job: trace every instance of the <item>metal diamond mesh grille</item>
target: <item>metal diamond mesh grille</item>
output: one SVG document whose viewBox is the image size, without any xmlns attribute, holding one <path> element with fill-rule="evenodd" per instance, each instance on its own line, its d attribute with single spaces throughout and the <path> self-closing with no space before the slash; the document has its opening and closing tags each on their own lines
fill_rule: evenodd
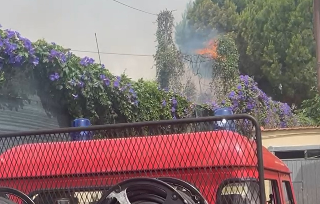
<svg viewBox="0 0 320 204">
<path fill-rule="evenodd" d="M 0 186 L 13 188 L 21 191 L 31 197 L 36 204 L 53 203 L 119 203 L 123 204 L 138 203 L 179 203 L 181 199 L 183 204 L 204 203 L 215 203 L 220 204 L 265 203 L 259 195 L 264 195 L 263 174 L 262 151 L 260 129 L 255 119 L 247 115 L 233 115 L 233 116 L 190 119 L 100 126 L 92 126 L 88 128 L 73 128 L 22 133 L 6 135 L 0 135 L 0 160 L 1 164 L 0 175 Z"/>
</svg>

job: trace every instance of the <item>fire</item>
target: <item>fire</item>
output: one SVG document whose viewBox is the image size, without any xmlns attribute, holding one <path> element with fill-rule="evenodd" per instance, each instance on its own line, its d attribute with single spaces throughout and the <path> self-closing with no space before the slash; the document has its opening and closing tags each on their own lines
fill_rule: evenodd
<svg viewBox="0 0 320 204">
<path fill-rule="evenodd" d="M 216 40 L 210 40 L 208 43 L 206 48 L 197 50 L 196 53 L 202 55 L 206 55 L 212 57 L 214 59 L 216 59 L 218 56 L 217 52 L 217 48 L 218 44 Z"/>
</svg>

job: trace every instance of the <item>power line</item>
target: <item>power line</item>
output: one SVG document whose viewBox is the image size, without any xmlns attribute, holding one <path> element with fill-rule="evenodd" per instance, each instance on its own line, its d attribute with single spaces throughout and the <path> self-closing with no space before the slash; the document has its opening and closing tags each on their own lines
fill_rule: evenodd
<svg viewBox="0 0 320 204">
<path fill-rule="evenodd" d="M 101 54 L 110 55 L 117 55 L 132 56 L 148 57 L 153 57 L 153 55 L 149 54 L 139 54 L 123 53 L 107 52 L 99 52 Z M 97 54 L 98 52 L 94 51 L 77 50 L 76 50 L 69 50 L 75 52 L 79 52 L 88 53 Z"/>
<path fill-rule="evenodd" d="M 139 9 L 128 5 L 123 3 L 116 0 L 112 0 L 115 2 L 127 7 L 141 12 L 151 15 L 156 15 L 157 17 L 157 14 L 152 13 Z"/>
<path fill-rule="evenodd" d="M 112 55 L 129 56 L 146 57 L 152 57 L 155 55 L 149 54 L 141 54 L 125 53 L 107 52 L 83 50 L 79 50 L 69 49 L 70 51 L 75 52 L 88 53 L 97 54 Z M 194 63 L 196 64 L 200 64 L 204 62 L 212 62 L 212 59 L 210 58 L 205 56 L 194 54 L 195 55 L 189 54 L 183 54 L 183 58 L 186 62 L 187 61 L 192 64 Z M 199 59 L 193 60 L 192 60 L 192 57 L 196 57 Z M 209 60 L 205 60 L 203 59 L 208 59 L 209 58 Z M 201 59 L 203 60 L 200 60 Z"/>
</svg>

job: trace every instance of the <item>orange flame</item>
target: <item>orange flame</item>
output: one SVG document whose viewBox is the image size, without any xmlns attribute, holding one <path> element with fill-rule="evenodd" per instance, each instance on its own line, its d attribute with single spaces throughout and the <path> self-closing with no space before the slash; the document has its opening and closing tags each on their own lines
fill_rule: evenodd
<svg viewBox="0 0 320 204">
<path fill-rule="evenodd" d="M 210 40 L 208 43 L 206 48 L 197 50 L 196 53 L 202 55 L 206 55 L 212 57 L 214 59 L 216 59 L 218 56 L 217 51 L 217 47 L 218 45 L 216 40 Z"/>
</svg>

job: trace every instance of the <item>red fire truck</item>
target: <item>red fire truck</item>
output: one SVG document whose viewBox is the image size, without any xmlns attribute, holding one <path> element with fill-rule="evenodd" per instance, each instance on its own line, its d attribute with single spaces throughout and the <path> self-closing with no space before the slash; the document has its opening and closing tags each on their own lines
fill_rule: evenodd
<svg viewBox="0 0 320 204">
<path fill-rule="evenodd" d="M 14 136 L 27 138 L 31 135 L 41 137 L 54 134 L 59 136 L 72 132 L 87 132 L 102 135 L 106 138 L 84 141 L 40 142 L 19 145 L 9 149 L 0 155 L 0 186 L 12 188 L 24 193 L 36 204 L 53 203 L 95 203 L 99 204 L 110 203 L 129 204 L 148 203 L 221 204 L 259 203 L 264 202 L 275 204 L 296 204 L 289 170 L 284 163 L 261 145 L 261 141 L 228 130 L 200 131 L 189 131 L 182 133 L 174 133 L 157 135 L 128 137 L 129 133 L 123 130 L 137 128 L 137 124 L 101 126 L 84 128 L 62 129 L 61 130 L 23 133 Z M 147 123 L 149 128 L 159 124 L 166 125 L 172 129 L 175 124 L 181 127 L 182 123 L 190 123 L 189 119 L 172 121 Z M 224 120 L 229 121 L 244 117 L 252 119 L 248 116 L 225 116 Z M 199 123 L 210 120 L 201 118 L 191 120 Z M 111 138 L 109 135 L 122 131 L 121 136 Z M 215 117 L 209 117 L 211 122 L 223 118 Z M 4 195 L 10 194 L 6 188 L 0 192 Z M 13 134 L 0 137 L 12 138 Z M 260 132 L 257 127 L 256 133 Z"/>
</svg>

